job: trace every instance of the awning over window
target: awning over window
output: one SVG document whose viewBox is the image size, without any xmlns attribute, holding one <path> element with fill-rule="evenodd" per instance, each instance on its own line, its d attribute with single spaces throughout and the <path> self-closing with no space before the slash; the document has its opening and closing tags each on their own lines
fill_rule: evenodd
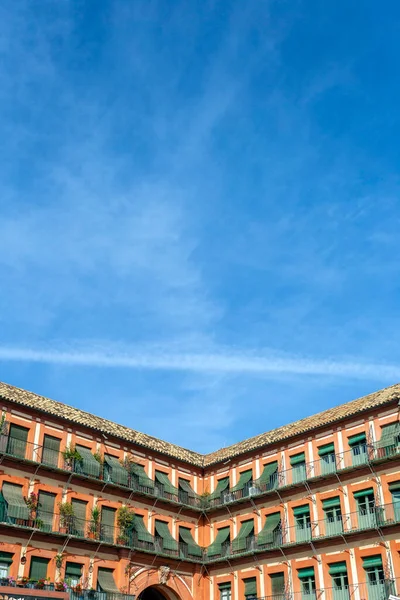
<svg viewBox="0 0 400 600">
<path fill-rule="evenodd" d="M 356 498 L 362 498 L 362 497 L 374 495 L 374 491 L 373 488 L 369 488 L 367 489 L 362 490 L 355 492 L 354 492 L 353 496 Z"/>
<path fill-rule="evenodd" d="M 348 442 L 351 447 L 356 445 L 360 445 L 366 442 L 366 435 L 365 433 L 361 433 L 349 437 L 348 440 Z"/>
<path fill-rule="evenodd" d="M 77 466 L 81 465 L 82 471 L 84 474 L 98 478 L 100 474 L 100 464 L 95 458 L 92 453 L 90 449 L 84 446 L 76 445 L 75 449 L 78 451 L 82 458 L 82 461 L 77 461 Z"/>
<path fill-rule="evenodd" d="M 267 484 L 269 483 L 271 478 L 278 470 L 278 463 L 279 462 L 276 461 L 269 463 L 264 466 L 264 469 L 260 477 L 257 481 L 256 483 L 260 485 L 263 484 Z"/>
<path fill-rule="evenodd" d="M 230 534 L 230 527 L 225 527 L 218 530 L 217 535 L 213 543 L 208 547 L 207 554 L 209 556 L 213 556 L 221 554 L 222 550 L 222 545 L 228 541 Z"/>
<path fill-rule="evenodd" d="M 340 497 L 338 496 L 330 498 L 329 498 L 322 501 L 323 509 L 333 508 L 336 507 L 340 507 Z"/>
<path fill-rule="evenodd" d="M 297 574 L 298 572 L 298 577 L 301 579 L 309 578 L 310 577 L 314 577 L 314 569 L 313 567 L 310 567 L 306 568 L 298 569 Z"/>
<path fill-rule="evenodd" d="M 298 454 L 297 454 L 290 457 L 290 462 L 291 466 L 294 466 L 303 463 L 305 463 L 305 453 L 303 452 Z"/>
<path fill-rule="evenodd" d="M 32 556 L 30 565 L 29 578 L 34 581 L 37 581 L 41 579 L 45 579 L 47 576 L 47 574 L 49 559 L 42 557 Z"/>
<path fill-rule="evenodd" d="M 83 565 L 78 563 L 67 562 L 66 564 L 65 575 L 65 579 L 71 578 L 80 579 L 82 575 L 82 569 Z"/>
<path fill-rule="evenodd" d="M 155 520 L 155 528 L 156 532 L 163 540 L 163 547 L 168 550 L 178 551 L 178 543 L 172 536 L 169 530 L 168 524 L 166 522 Z"/>
<path fill-rule="evenodd" d="M 98 583 L 103 591 L 111 593 L 119 593 L 119 590 L 115 582 L 114 577 L 114 572 L 113 570 L 98 568 Z"/>
<path fill-rule="evenodd" d="M 15 554 L 11 553 L 0 551 L 0 563 L 5 563 L 11 565 L 13 561 L 13 557 L 14 555 Z"/>
<path fill-rule="evenodd" d="M 168 477 L 165 473 L 160 471 L 156 471 L 155 474 L 156 481 L 163 485 L 164 491 L 169 494 L 174 495 L 178 495 L 178 488 L 175 487 L 171 482 Z"/>
<path fill-rule="evenodd" d="M 221 494 L 221 493 L 229 488 L 229 477 L 225 477 L 219 480 L 218 480 L 216 488 L 209 496 L 210 500 L 212 500 L 218 498 Z"/>
<path fill-rule="evenodd" d="M 310 514 L 310 509 L 309 505 L 301 505 L 303 506 L 295 507 L 293 510 L 293 514 L 296 516 L 305 515 Z"/>
<path fill-rule="evenodd" d="M 363 568 L 381 567 L 382 569 L 383 565 L 383 564 L 381 555 L 372 555 L 374 556 L 370 556 L 363 558 L 362 557 L 363 563 Z"/>
<path fill-rule="evenodd" d="M 242 522 L 241 527 L 237 536 L 232 542 L 232 547 L 233 551 L 237 552 L 241 551 L 245 551 L 247 547 L 247 539 L 250 535 L 254 534 L 254 520 L 252 519 L 247 521 Z"/>
<path fill-rule="evenodd" d="M 232 488 L 231 487 L 231 492 L 233 492 L 241 490 L 245 487 L 245 485 L 251 481 L 253 476 L 252 470 L 248 470 L 241 473 L 239 479 L 238 483 Z"/>
<path fill-rule="evenodd" d="M 110 477 L 113 482 L 124 486 L 128 486 L 128 474 L 127 470 L 123 467 L 119 461 L 119 459 L 113 456 L 105 454 L 104 457 L 105 462 L 110 470 Z"/>
<path fill-rule="evenodd" d="M 251 596 L 256 597 L 257 595 L 257 591 L 256 578 L 254 577 L 255 578 L 251 577 L 253 578 L 244 579 L 245 588 L 244 593 L 246 597 Z"/>
<path fill-rule="evenodd" d="M 136 532 L 139 541 L 150 543 L 153 543 L 154 541 L 152 534 L 148 530 L 145 525 L 143 516 L 139 515 L 135 515 L 134 520 L 134 528 Z"/>
<path fill-rule="evenodd" d="M 180 537 L 182 538 L 183 542 L 187 544 L 188 548 L 188 554 L 194 556 L 202 557 L 202 550 L 200 546 L 196 543 L 192 536 L 191 530 L 184 527 L 180 527 L 179 530 Z"/>
<path fill-rule="evenodd" d="M 151 489 L 154 489 L 154 481 L 146 474 L 144 466 L 136 463 L 131 463 L 132 472 L 138 477 L 138 481 L 141 486 Z"/>
<path fill-rule="evenodd" d="M 221 590 L 225 590 L 229 589 L 230 591 L 231 587 L 231 583 L 229 582 L 223 582 L 225 583 L 220 583 L 218 584 L 218 588 Z"/>
<path fill-rule="evenodd" d="M 274 513 L 267 516 L 265 523 L 263 528 L 258 535 L 258 545 L 262 545 L 271 544 L 274 542 L 274 534 L 275 530 L 281 526 L 281 513 L 277 512 L 279 513 Z"/>
<path fill-rule="evenodd" d="M 187 480 L 179 478 L 179 487 L 184 491 L 191 497 L 197 497 L 197 495 L 192 488 L 190 484 Z"/>
<path fill-rule="evenodd" d="M 389 484 L 389 488 L 390 492 L 399 491 L 400 491 L 400 481 L 396 481 Z"/>
<path fill-rule="evenodd" d="M 386 447 L 394 445 L 397 443 L 397 439 L 400 434 L 400 424 L 397 420 L 396 422 L 386 425 L 382 427 L 382 433 L 380 441 L 378 443 L 379 447 Z"/>
<path fill-rule="evenodd" d="M 318 448 L 318 452 L 319 456 L 323 456 L 329 454 L 331 454 L 335 452 L 335 447 L 333 442 L 328 444 L 323 445 Z"/>
<path fill-rule="evenodd" d="M 17 485 L 6 482 L 4 482 L 2 488 L 3 497 L 7 503 L 7 517 L 12 518 L 28 520 L 30 517 L 29 511 L 24 499 L 23 494 L 23 490 L 22 486 Z"/>
<path fill-rule="evenodd" d="M 329 564 L 329 574 L 332 575 L 343 574 L 347 573 L 347 565 L 345 561 L 334 563 Z"/>
</svg>

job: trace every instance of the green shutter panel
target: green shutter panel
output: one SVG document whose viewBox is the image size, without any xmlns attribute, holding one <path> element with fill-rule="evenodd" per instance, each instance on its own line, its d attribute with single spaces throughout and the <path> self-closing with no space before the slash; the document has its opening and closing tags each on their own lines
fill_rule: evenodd
<svg viewBox="0 0 400 600">
<path fill-rule="evenodd" d="M 257 597 L 257 584 L 256 579 L 257 578 L 254 577 L 246 579 L 243 580 L 245 585 L 245 597 Z"/>
<path fill-rule="evenodd" d="M 179 534 L 183 541 L 188 547 L 188 554 L 194 556 L 202 557 L 202 550 L 200 546 L 196 543 L 192 536 L 191 530 L 187 528 L 183 527 L 179 527 Z"/>
<path fill-rule="evenodd" d="M 367 568 L 378 567 L 383 568 L 383 564 L 381 555 L 374 555 L 368 557 L 362 558 L 363 562 L 363 568 Z"/>
<path fill-rule="evenodd" d="M 282 573 L 275 573 L 270 575 L 272 596 L 273 595 L 280 595 L 284 593 L 285 591 L 285 579 L 283 571 Z"/>
<path fill-rule="evenodd" d="M 102 507 L 101 512 L 101 531 L 103 539 L 108 542 L 114 542 L 114 536 L 115 518 L 116 510 L 112 508 L 106 507 Z"/>
<path fill-rule="evenodd" d="M 11 454 L 20 458 L 25 458 L 26 452 L 27 441 L 28 437 L 29 429 L 10 423 L 9 436 L 7 448 L 7 453 Z"/>
<path fill-rule="evenodd" d="M 74 533 L 77 535 L 83 536 L 85 532 L 86 526 L 87 502 L 76 499 L 72 499 L 72 503 L 74 514 L 73 520 L 74 526 Z"/>
<path fill-rule="evenodd" d="M 273 462 L 265 465 L 262 473 L 260 477 L 257 481 L 256 483 L 260 485 L 264 484 L 268 484 L 273 476 L 277 473 L 278 469 L 278 463 L 279 462 L 275 461 Z"/>
<path fill-rule="evenodd" d="M 367 489 L 358 491 L 353 493 L 353 496 L 356 498 L 362 498 L 366 496 L 369 496 L 374 495 L 374 491 L 373 488 L 369 488 Z"/>
<path fill-rule="evenodd" d="M 223 491 L 227 490 L 228 487 L 229 489 L 229 477 L 225 477 L 219 480 L 218 480 L 216 488 L 210 495 L 209 498 L 211 500 L 218 499 Z"/>
<path fill-rule="evenodd" d="M 298 454 L 297 454 L 290 457 L 290 464 L 291 466 L 303 463 L 305 462 L 305 453 L 303 452 Z"/>
<path fill-rule="evenodd" d="M 38 498 L 38 503 L 37 518 L 43 522 L 43 526 L 42 529 L 48 531 L 52 531 L 53 525 L 54 508 L 56 496 L 55 494 L 50 493 L 42 491 L 39 491 Z"/>
<path fill-rule="evenodd" d="M 365 433 L 362 433 L 351 436 L 348 438 L 348 442 L 351 447 L 353 446 L 362 444 L 366 442 L 366 435 Z"/>
<path fill-rule="evenodd" d="M 80 579 L 82 575 L 82 571 L 83 565 L 78 563 L 67 562 L 66 564 L 65 575 L 65 579 L 71 578 L 76 579 Z"/>
<path fill-rule="evenodd" d="M 298 569 L 298 577 L 301 579 L 305 579 L 310 577 L 314 577 L 314 569 L 313 567 L 310 567 L 306 568 Z"/>
<path fill-rule="evenodd" d="M 293 513 L 295 516 L 304 515 L 310 514 L 310 509 L 309 505 L 301 505 L 303 506 L 296 507 L 293 509 Z"/>
<path fill-rule="evenodd" d="M 266 521 L 263 528 L 258 535 L 257 541 L 258 545 L 262 546 L 268 544 L 273 544 L 275 540 L 275 532 L 277 528 L 280 528 L 281 524 L 281 513 L 274 513 L 267 516 Z"/>
<path fill-rule="evenodd" d="M 22 486 L 17 485 L 6 482 L 3 482 L 2 491 L 3 497 L 7 504 L 7 514 L 8 518 L 16 519 L 29 520 L 30 514 L 27 506 L 24 499 L 23 494 L 23 490 Z"/>
<path fill-rule="evenodd" d="M 98 568 L 98 583 L 102 591 L 112 594 L 119 594 L 119 589 L 116 584 L 114 578 L 114 571 L 110 569 Z"/>
<path fill-rule="evenodd" d="M 172 485 L 172 484 L 168 477 L 165 473 L 159 471 L 155 471 L 155 479 L 162 485 L 165 492 L 171 495 L 178 495 L 178 488 Z"/>
<path fill-rule="evenodd" d="M 197 495 L 192 488 L 190 484 L 187 480 L 179 478 L 179 487 L 191 497 L 197 497 Z"/>
<path fill-rule="evenodd" d="M 110 455 L 105 454 L 104 457 L 105 462 L 108 467 L 108 472 L 110 480 L 113 482 L 123 486 L 128 487 L 128 471 L 122 466 L 117 458 Z"/>
<path fill-rule="evenodd" d="M 329 498 L 322 501 L 322 505 L 324 510 L 329 508 L 340 507 L 340 498 L 338 495 L 337 497 Z"/>
<path fill-rule="evenodd" d="M 239 479 L 238 483 L 229 491 L 234 492 L 235 492 L 243 489 L 247 483 L 248 483 L 252 480 L 253 474 L 252 470 L 248 470 L 241 473 Z"/>
<path fill-rule="evenodd" d="M 143 515 L 135 515 L 134 520 L 134 529 L 136 532 L 139 541 L 149 543 L 153 543 L 154 541 L 152 534 L 148 531 L 144 523 Z"/>
<path fill-rule="evenodd" d="M 230 527 L 223 527 L 217 531 L 217 535 L 213 543 L 208 547 L 207 554 L 209 556 L 216 556 L 222 554 L 222 545 L 228 541 L 230 534 Z"/>
<path fill-rule="evenodd" d="M 145 488 L 147 488 L 146 491 L 154 492 L 154 481 L 146 474 L 144 466 L 136 463 L 131 463 L 131 467 L 133 474 L 137 477 L 139 485 Z"/>
<path fill-rule="evenodd" d="M 40 557 L 32 556 L 30 565 L 29 578 L 33 580 L 33 581 L 37 581 L 41 579 L 46 579 L 49 559 L 44 558 Z"/>
<path fill-rule="evenodd" d="M 223 583 L 218 584 L 218 586 L 219 590 L 230 590 L 231 588 L 231 583 L 227 582 Z"/>
<path fill-rule="evenodd" d="M 386 447 L 391 446 L 396 444 L 396 439 L 400 433 L 400 423 L 396 421 L 396 422 L 386 425 L 382 427 L 382 433 L 380 441 L 378 443 L 378 447 Z"/>
<path fill-rule="evenodd" d="M 400 490 L 400 481 L 396 481 L 396 482 L 389 483 L 389 488 L 390 492 L 396 491 Z"/>
<path fill-rule="evenodd" d="M 318 448 L 318 454 L 319 456 L 323 456 L 329 454 L 331 454 L 335 452 L 335 448 L 334 443 L 328 443 L 330 444 L 323 445 Z"/>
<path fill-rule="evenodd" d="M 329 575 L 346 574 L 347 572 L 347 565 L 345 561 L 334 563 L 329 564 Z"/>
<path fill-rule="evenodd" d="M 58 466 L 58 462 L 60 453 L 60 446 L 61 440 L 52 436 L 46 435 L 45 434 L 43 442 L 42 459 L 42 463 L 51 466 Z"/>
<path fill-rule="evenodd" d="M 241 527 L 237 536 L 232 542 L 232 550 L 235 552 L 242 552 L 246 551 L 247 547 L 247 538 L 254 533 L 254 520 L 252 519 L 247 521 L 242 522 Z"/>
<path fill-rule="evenodd" d="M 99 462 L 95 458 L 90 449 L 84 446 L 76 445 L 75 449 L 78 451 L 81 456 L 81 460 L 75 462 L 75 468 L 76 472 L 80 472 L 90 477 L 99 478 L 100 474 L 101 466 Z"/>
<path fill-rule="evenodd" d="M 1 563 L 5 563 L 11 565 L 13 561 L 13 557 L 14 555 L 15 554 L 11 553 L 0 551 L 0 561 Z"/>
<path fill-rule="evenodd" d="M 162 538 L 163 542 L 163 549 L 174 551 L 178 551 L 179 546 L 177 541 L 173 538 L 169 530 L 168 524 L 166 522 L 155 520 L 155 529 L 158 536 Z"/>
</svg>

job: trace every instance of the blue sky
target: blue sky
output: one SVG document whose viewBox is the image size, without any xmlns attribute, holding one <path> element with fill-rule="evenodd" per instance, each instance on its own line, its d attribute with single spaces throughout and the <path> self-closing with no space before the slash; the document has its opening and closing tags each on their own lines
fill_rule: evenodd
<svg viewBox="0 0 400 600">
<path fill-rule="evenodd" d="M 193 449 L 209 451 L 400 381 L 400 243 L 399 166 L 400 162 L 399 59 L 400 5 L 393 0 L 378 6 L 374 1 L 265 0 L 247 2 L 132 0 L 23 0 L 3 2 L 0 8 L 0 126 L 2 131 L 0 185 L 0 380 L 44 394 Z"/>
</svg>

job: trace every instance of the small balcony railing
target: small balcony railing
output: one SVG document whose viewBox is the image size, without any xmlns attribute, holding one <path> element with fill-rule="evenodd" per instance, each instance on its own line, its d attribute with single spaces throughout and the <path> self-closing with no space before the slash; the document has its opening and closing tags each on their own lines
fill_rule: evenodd
<svg viewBox="0 0 400 600">
<path fill-rule="evenodd" d="M 396 595 L 398 587 L 396 579 L 382 579 L 381 581 L 369 582 L 363 582 L 356 584 L 339 586 L 321 589 L 317 589 L 313 591 L 295 592 L 286 591 L 275 595 L 263 597 L 259 597 L 253 600 L 388 600 L 390 595 Z"/>
</svg>

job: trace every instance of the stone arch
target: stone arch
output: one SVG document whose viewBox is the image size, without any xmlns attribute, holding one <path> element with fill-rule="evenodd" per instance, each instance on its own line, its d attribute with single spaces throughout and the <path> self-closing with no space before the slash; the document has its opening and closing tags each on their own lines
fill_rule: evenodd
<svg viewBox="0 0 400 600">
<path fill-rule="evenodd" d="M 178 574 L 170 574 L 165 584 L 160 582 L 160 574 L 158 569 L 150 568 L 139 569 L 131 578 L 130 583 L 130 593 L 134 593 L 138 600 L 140 595 L 142 594 L 141 600 L 174 600 L 194 600 L 187 583 Z M 149 590 L 146 594 L 146 590 Z"/>
</svg>

